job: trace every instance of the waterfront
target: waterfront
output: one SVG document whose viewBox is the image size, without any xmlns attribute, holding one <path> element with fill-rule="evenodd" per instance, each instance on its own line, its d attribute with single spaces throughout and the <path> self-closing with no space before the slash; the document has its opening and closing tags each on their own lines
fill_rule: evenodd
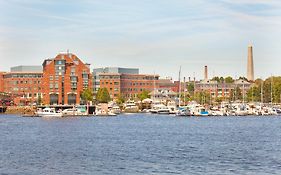
<svg viewBox="0 0 281 175">
<path fill-rule="evenodd" d="M 0 172 L 4 174 L 121 174 L 239 174 L 281 174 L 281 118 L 272 116 L 264 117 L 192 117 L 188 118 L 145 114 L 133 114 L 107 118 L 103 117 L 61 118 L 48 120 L 41 118 L 27 118 L 11 115 L 0 115 Z"/>
</svg>

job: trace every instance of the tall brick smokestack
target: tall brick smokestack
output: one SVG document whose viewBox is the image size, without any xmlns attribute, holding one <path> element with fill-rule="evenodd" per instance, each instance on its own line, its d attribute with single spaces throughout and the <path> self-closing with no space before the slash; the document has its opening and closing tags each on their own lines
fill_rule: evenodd
<svg viewBox="0 0 281 175">
<path fill-rule="evenodd" d="M 205 66 L 204 71 L 204 79 L 207 80 L 208 80 L 208 68 L 209 67 Z"/>
</svg>

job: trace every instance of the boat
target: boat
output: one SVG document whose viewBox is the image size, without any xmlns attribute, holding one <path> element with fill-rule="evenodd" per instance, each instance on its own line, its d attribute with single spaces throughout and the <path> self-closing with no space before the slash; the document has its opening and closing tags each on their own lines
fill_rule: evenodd
<svg viewBox="0 0 281 175">
<path fill-rule="evenodd" d="M 35 114 L 40 117 L 61 117 L 64 115 L 60 112 L 56 112 L 54 108 L 45 108 L 42 110 L 38 110 Z"/>
<path fill-rule="evenodd" d="M 64 116 L 80 116 L 87 115 L 87 111 L 85 106 L 79 106 L 75 107 L 66 109 L 63 110 L 62 113 Z"/>
<path fill-rule="evenodd" d="M 192 115 L 190 110 L 188 108 L 180 107 L 176 113 L 176 116 L 191 116 Z"/>
<path fill-rule="evenodd" d="M 116 114 L 120 114 L 121 112 L 121 110 L 119 106 L 114 106 L 108 110 L 111 111 L 109 112 Z"/>
<path fill-rule="evenodd" d="M 124 105 L 124 112 L 127 113 L 135 113 L 139 112 L 139 108 L 134 101 L 131 100 L 127 101 Z"/>
<path fill-rule="evenodd" d="M 170 109 L 166 106 L 162 104 L 157 104 L 155 105 L 154 105 L 150 111 L 151 113 L 158 114 L 170 114 Z"/>
</svg>

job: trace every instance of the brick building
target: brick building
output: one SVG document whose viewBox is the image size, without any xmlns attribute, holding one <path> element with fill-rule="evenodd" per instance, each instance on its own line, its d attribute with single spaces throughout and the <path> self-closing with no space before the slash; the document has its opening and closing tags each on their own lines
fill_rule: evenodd
<svg viewBox="0 0 281 175">
<path fill-rule="evenodd" d="M 0 77 L 0 83 L 1 81 L 2 83 L 1 87 L 0 89 L 1 91 L 6 93 L 13 97 L 14 103 L 17 105 L 27 105 L 35 103 L 37 104 L 39 96 L 41 99 L 42 95 L 42 88 L 41 86 L 43 73 L 42 75 L 42 67 L 40 66 L 18 66 L 16 67 L 12 67 L 10 72 L 2 73 L 2 76 L 0 72 L 0 76 L 1 77 L 3 77 L 2 81 Z M 17 68 L 21 67 L 21 69 Z"/>
<path fill-rule="evenodd" d="M 147 91 L 151 92 L 154 88 L 158 88 L 159 86 L 158 82 L 159 76 L 157 75 L 137 74 L 112 73 L 101 73 L 99 74 L 100 84 L 100 88 L 107 88 L 110 94 L 111 98 L 116 98 L 120 95 L 127 99 L 130 98 L 135 98 L 139 94 L 146 90 Z"/>
<path fill-rule="evenodd" d="M 76 104 L 80 104 L 80 95 L 83 90 L 88 88 L 92 88 L 92 76 L 90 73 L 90 65 L 82 62 L 76 55 L 69 53 L 62 54 L 58 54 L 55 58 L 51 59 L 46 59 L 43 63 L 43 94 L 44 104 L 70 104 L 68 105 Z"/>
<path fill-rule="evenodd" d="M 236 89 L 234 88 L 239 87 L 242 91 L 242 93 L 246 94 L 246 92 L 250 89 L 251 85 L 252 84 L 247 81 L 243 80 L 239 79 L 240 80 L 236 80 L 232 83 L 220 83 L 216 81 L 208 80 L 204 80 L 195 83 L 195 91 L 209 91 L 211 94 L 213 98 L 222 97 L 227 97 L 227 99 L 230 95 L 231 90 Z"/>
<path fill-rule="evenodd" d="M 4 73 L 6 72 L 0 72 L 0 92 L 4 92 Z"/>
</svg>

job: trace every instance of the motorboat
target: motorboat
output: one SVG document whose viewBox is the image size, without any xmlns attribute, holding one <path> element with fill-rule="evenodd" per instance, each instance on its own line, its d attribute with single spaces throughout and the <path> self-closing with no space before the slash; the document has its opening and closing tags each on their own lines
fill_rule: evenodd
<svg viewBox="0 0 281 175">
<path fill-rule="evenodd" d="M 139 112 L 139 108 L 134 101 L 129 101 L 131 100 L 127 101 L 124 105 L 124 112 L 127 113 L 135 113 Z"/>
<path fill-rule="evenodd" d="M 54 108 L 45 108 L 42 110 L 38 110 L 35 114 L 40 117 L 61 117 L 64 115 L 60 112 L 56 112 Z"/>
<path fill-rule="evenodd" d="M 109 112 L 116 114 L 120 114 L 121 112 L 121 110 L 119 106 L 114 106 L 108 110 L 111 111 Z"/>
<path fill-rule="evenodd" d="M 80 116 L 87 115 L 87 110 L 85 106 L 79 106 L 75 107 L 66 109 L 63 110 L 62 113 L 64 116 Z"/>
<path fill-rule="evenodd" d="M 170 109 L 166 106 L 162 104 L 156 104 L 158 105 L 154 105 L 150 111 L 151 113 L 160 114 L 170 114 Z"/>
<path fill-rule="evenodd" d="M 191 116 L 192 115 L 190 110 L 187 108 L 181 108 L 183 107 L 179 108 L 180 109 L 176 112 L 176 116 Z"/>
</svg>

